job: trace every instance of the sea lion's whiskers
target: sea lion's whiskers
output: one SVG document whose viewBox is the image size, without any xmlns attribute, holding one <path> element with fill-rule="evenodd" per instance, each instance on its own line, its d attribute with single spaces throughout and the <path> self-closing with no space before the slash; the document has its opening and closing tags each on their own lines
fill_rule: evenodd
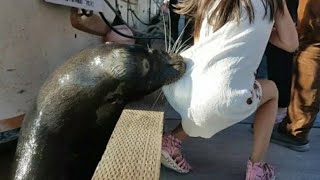
<svg viewBox="0 0 320 180">
<path fill-rule="evenodd" d="M 161 92 L 161 96 L 162 94 L 161 100 L 164 100 L 165 98 L 165 96 L 162 90 Z"/>
<path fill-rule="evenodd" d="M 179 52 L 182 52 L 188 49 L 190 46 L 186 46 Z"/>
<path fill-rule="evenodd" d="M 171 25 L 171 21 L 170 10 L 168 13 L 168 26 L 169 36 L 168 41 L 169 45 L 168 43 L 169 48 L 168 46 L 168 52 L 171 53 L 171 48 L 172 34 L 171 29 L 172 31 L 171 27 L 172 29 Z"/>
<path fill-rule="evenodd" d="M 177 45 L 178 47 L 181 43 L 182 39 L 181 36 L 182 38 L 181 34 L 183 34 L 182 31 L 177 39 L 174 43 L 172 50 L 173 53 L 177 52 L 176 51 Z"/>
<path fill-rule="evenodd" d="M 167 39 L 166 26 L 164 13 L 162 12 L 161 14 L 163 19 L 164 31 L 164 32 L 165 40 L 164 38 L 165 44 L 165 51 L 168 52 Z"/>
<path fill-rule="evenodd" d="M 191 46 L 185 44 L 193 37 L 190 37 L 184 41 L 180 46 L 181 47 L 178 47 L 174 53 L 179 53 L 189 48 Z"/>
<path fill-rule="evenodd" d="M 174 43 L 172 50 L 173 53 L 176 53 L 176 48 L 177 50 L 178 46 L 179 48 L 182 42 L 182 38 L 185 32 L 186 28 L 190 22 L 191 20 L 189 19 L 185 25 L 184 26 L 184 27 L 181 32 L 177 39 Z M 188 38 L 187 41 L 189 40 Z"/>
<path fill-rule="evenodd" d="M 183 47 L 185 47 L 186 44 L 192 37 L 190 37 L 183 42 L 182 39 L 182 37 L 185 32 L 185 31 L 191 20 L 192 19 L 188 19 L 187 23 L 185 24 L 178 38 L 179 40 L 179 41 L 174 50 L 173 53 L 177 53 L 182 52 L 179 50 Z M 188 46 L 186 46 L 186 47 L 190 47 Z M 185 51 L 185 48 L 184 49 Z"/>
<path fill-rule="evenodd" d="M 163 20 L 164 26 L 165 44 L 165 51 L 168 53 L 172 52 L 172 50 L 171 43 L 173 42 L 171 31 L 171 22 L 170 11 L 168 14 L 168 25 L 166 25 L 166 21 L 164 13 L 162 13 Z M 168 30 L 167 28 L 168 26 Z"/>
<path fill-rule="evenodd" d="M 152 110 L 154 108 L 158 101 L 163 92 L 161 91 L 160 91 L 156 99 L 151 108 Z"/>
<path fill-rule="evenodd" d="M 180 52 L 177 50 L 180 49 L 185 43 L 186 42 L 189 40 L 187 38 L 187 40 L 183 42 L 182 43 L 182 38 L 177 44 L 177 45 L 174 50 L 173 52 L 176 53 Z"/>
<path fill-rule="evenodd" d="M 148 51 L 151 51 L 151 49 L 148 43 L 147 46 Z"/>
</svg>

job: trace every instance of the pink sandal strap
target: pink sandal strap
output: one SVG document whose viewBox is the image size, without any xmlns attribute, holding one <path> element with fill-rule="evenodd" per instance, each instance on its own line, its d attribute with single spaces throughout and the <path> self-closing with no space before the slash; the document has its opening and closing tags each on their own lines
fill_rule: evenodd
<svg viewBox="0 0 320 180">
<path fill-rule="evenodd" d="M 163 156 L 167 156 L 165 157 L 167 158 L 163 158 L 162 164 L 163 164 L 169 168 L 181 173 L 185 173 L 189 172 L 192 168 L 183 156 L 181 152 L 181 141 L 173 136 L 169 134 L 165 135 L 164 134 L 162 146 Z M 166 157 L 168 156 L 170 156 L 170 157 Z"/>
</svg>

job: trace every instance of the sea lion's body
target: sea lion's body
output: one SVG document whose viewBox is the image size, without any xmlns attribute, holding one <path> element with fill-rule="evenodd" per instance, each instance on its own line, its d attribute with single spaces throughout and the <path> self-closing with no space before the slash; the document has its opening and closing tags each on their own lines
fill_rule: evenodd
<svg viewBox="0 0 320 180">
<path fill-rule="evenodd" d="M 17 180 L 23 179 L 44 180 L 73 180 L 90 179 L 103 152 L 110 136 L 125 105 L 129 102 L 142 97 L 181 77 L 184 72 L 185 66 L 179 57 L 172 58 L 166 53 L 134 45 L 127 45 L 107 44 L 85 50 L 72 57 L 52 74 L 41 88 L 36 102 L 25 118 L 18 144 L 13 178 Z M 99 111 L 104 113 L 96 113 Z"/>
</svg>

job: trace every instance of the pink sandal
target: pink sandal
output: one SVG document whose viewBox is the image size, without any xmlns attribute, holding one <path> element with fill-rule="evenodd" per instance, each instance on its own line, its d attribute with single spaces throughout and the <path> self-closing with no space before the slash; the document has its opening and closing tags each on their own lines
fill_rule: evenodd
<svg viewBox="0 0 320 180">
<path fill-rule="evenodd" d="M 169 168 L 180 173 L 186 174 L 187 173 L 192 169 L 188 162 L 186 161 L 181 152 L 181 141 L 173 136 L 169 134 L 167 134 L 163 136 L 162 148 L 161 163 L 168 168 Z"/>
<path fill-rule="evenodd" d="M 253 163 L 249 160 L 248 159 L 247 165 L 246 180 L 275 180 L 275 168 L 270 165 L 266 163 Z"/>
</svg>

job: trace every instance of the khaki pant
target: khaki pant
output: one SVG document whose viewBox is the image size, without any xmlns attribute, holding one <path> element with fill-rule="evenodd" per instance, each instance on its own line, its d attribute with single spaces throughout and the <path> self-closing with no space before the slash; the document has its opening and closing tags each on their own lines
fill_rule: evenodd
<svg viewBox="0 0 320 180">
<path fill-rule="evenodd" d="M 284 130 L 297 138 L 297 140 L 303 141 L 307 141 L 309 132 L 313 125 L 315 121 L 318 111 L 319 113 L 320 99 L 320 42 L 319 44 L 311 45 L 307 47 L 300 50 L 294 63 L 294 67 L 292 83 L 291 94 L 291 100 L 288 109 L 288 114 L 287 116 L 280 125 L 280 129 Z"/>
</svg>

